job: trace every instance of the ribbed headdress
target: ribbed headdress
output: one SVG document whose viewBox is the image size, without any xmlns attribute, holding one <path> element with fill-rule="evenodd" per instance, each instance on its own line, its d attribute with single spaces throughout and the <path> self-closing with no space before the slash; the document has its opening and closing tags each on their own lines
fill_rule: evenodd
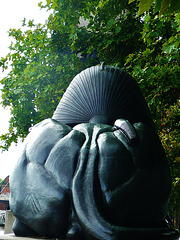
<svg viewBox="0 0 180 240">
<path fill-rule="evenodd" d="M 116 119 L 121 118 L 128 119 L 131 123 L 140 122 L 144 122 L 153 128 L 153 124 L 151 116 L 143 96 L 137 83 L 131 76 L 117 67 L 105 66 L 103 68 L 99 65 L 97 65 L 86 69 L 77 75 L 72 81 L 63 96 L 53 115 L 53 119 L 65 124 L 72 126 L 81 123 L 88 123 L 94 118 L 100 116 L 100 119 L 106 119 L 104 123 L 113 125 Z"/>
</svg>

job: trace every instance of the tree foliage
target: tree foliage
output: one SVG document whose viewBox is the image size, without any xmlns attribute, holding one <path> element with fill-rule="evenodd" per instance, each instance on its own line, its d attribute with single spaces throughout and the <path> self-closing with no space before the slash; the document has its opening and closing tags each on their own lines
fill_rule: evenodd
<svg viewBox="0 0 180 240">
<path fill-rule="evenodd" d="M 128 56 L 125 66 L 127 71 L 137 80 L 143 92 L 150 109 L 158 132 L 170 164 L 172 179 L 172 189 L 171 203 L 172 209 L 179 205 L 180 193 L 179 189 L 180 181 L 179 175 L 180 171 L 179 160 L 180 153 L 179 148 L 179 118 L 180 114 L 179 103 L 179 89 L 180 69 L 179 65 L 180 61 L 179 55 L 180 45 L 180 14 L 165 15 L 160 18 L 151 12 L 150 12 L 144 16 L 144 24 L 141 37 L 142 37 L 144 46 L 139 52 L 139 50 Z M 178 211 L 180 215 L 180 208 L 178 207 Z"/>
<path fill-rule="evenodd" d="M 29 28 L 24 32 L 20 29 L 9 29 L 9 35 L 15 39 L 15 42 L 11 44 L 10 48 L 11 52 L 5 58 L 1 58 L 1 64 L 3 68 L 7 68 L 8 64 L 10 64 L 12 68 L 9 74 L 5 78 L 1 80 L 1 84 L 4 86 L 2 92 L 3 106 L 10 106 L 12 117 L 10 120 L 9 132 L 1 136 L 1 140 L 4 141 L 3 149 L 8 149 L 12 142 L 17 142 L 18 137 L 24 139 L 31 127 L 45 118 L 51 117 L 53 112 L 74 74 L 77 73 L 79 68 L 78 64 L 79 62 L 77 58 L 74 62 L 74 55 L 70 55 L 69 52 L 62 51 L 58 51 L 50 36 L 50 32 L 46 26 L 39 25 L 34 25 L 32 20 L 26 24 L 25 18 L 22 25 Z"/>
<path fill-rule="evenodd" d="M 0 189 L 1 191 L 1 186 L 3 182 L 3 181 L 0 177 Z"/>
<path fill-rule="evenodd" d="M 176 0 L 139 0 L 139 9 L 138 14 L 140 15 L 144 13 L 144 12 L 148 12 L 151 8 L 153 4 L 154 8 L 154 12 L 153 10 L 154 13 L 160 12 L 159 13 L 160 16 L 166 13 L 168 13 L 179 12 L 180 8 L 180 1 Z M 129 4 L 135 1 L 137 0 L 129 0 Z"/>
<path fill-rule="evenodd" d="M 180 180 L 178 176 L 180 170 L 178 163 L 179 156 L 178 139 L 179 127 L 178 123 L 179 109 L 179 66 L 180 60 L 179 56 L 180 42 L 180 24 L 179 1 L 173 0 L 140 0 L 139 2 L 132 0 L 99 0 L 91 1 L 85 0 L 81 1 L 73 0 L 69 1 L 59 0 L 46 0 L 44 4 L 40 1 L 39 6 L 52 11 L 45 25 L 35 24 L 32 20 L 27 23 L 24 19 L 23 24 L 26 30 L 16 29 L 10 29 L 9 34 L 14 40 L 10 47 L 10 52 L 5 58 L 1 58 L 0 63 L 1 69 L 12 67 L 8 75 L 0 81 L 3 85 L 2 94 L 2 104 L 11 108 L 12 116 L 8 133 L 0 137 L 3 143 L 1 147 L 7 149 L 13 141 L 17 141 L 18 137 L 23 138 L 27 135 L 30 127 L 44 119 L 51 116 L 69 83 L 76 74 L 85 68 L 103 61 L 107 64 L 119 66 L 129 72 L 138 82 L 149 106 L 158 132 L 166 152 L 171 168 L 173 186 L 172 197 L 172 206 L 178 201 Z"/>
<path fill-rule="evenodd" d="M 104 61 L 111 64 L 116 62 L 122 66 L 125 62 L 125 58 L 137 48 L 141 45 L 140 35 L 143 25 L 138 17 L 136 17 L 137 9 L 136 4 L 129 5 L 127 1 L 107 1 L 109 0 L 104 1 L 100 0 L 91 2 L 87 1 L 80 1 L 78 5 L 76 0 L 69 2 L 55 0 L 44 6 L 51 10 L 53 9 L 55 13 L 50 16 L 48 25 L 53 32 L 55 34 L 59 37 L 65 33 L 67 38 L 66 41 L 73 51 L 87 55 L 95 51 L 98 53 L 99 61 Z M 83 21 L 86 21 L 86 26 L 83 26 Z"/>
</svg>

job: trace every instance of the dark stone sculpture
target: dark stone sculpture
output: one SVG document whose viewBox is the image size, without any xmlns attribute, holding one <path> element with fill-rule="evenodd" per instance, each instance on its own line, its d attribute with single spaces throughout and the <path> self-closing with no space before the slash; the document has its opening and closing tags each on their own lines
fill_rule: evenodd
<svg viewBox="0 0 180 240">
<path fill-rule="evenodd" d="M 166 219 L 170 188 L 170 176 L 168 164 L 160 142 L 154 128 L 152 120 L 144 99 L 137 84 L 133 78 L 118 68 L 107 66 L 96 66 L 85 70 L 76 76 L 66 91 L 55 112 L 52 119 L 47 119 L 33 127 L 24 144 L 24 149 L 13 173 L 10 178 L 10 186 L 11 190 L 10 203 L 11 210 L 17 219 L 14 225 L 14 231 L 17 236 L 41 236 L 68 239 L 93 239 L 116 240 L 178 239 L 178 232 L 169 226 Z"/>
</svg>

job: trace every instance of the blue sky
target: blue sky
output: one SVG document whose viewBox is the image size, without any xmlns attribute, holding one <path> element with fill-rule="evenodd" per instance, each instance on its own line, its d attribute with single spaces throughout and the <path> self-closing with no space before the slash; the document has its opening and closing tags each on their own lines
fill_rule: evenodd
<svg viewBox="0 0 180 240">
<path fill-rule="evenodd" d="M 0 57 L 6 56 L 9 51 L 8 47 L 9 47 L 12 40 L 8 35 L 8 30 L 11 28 L 21 28 L 22 21 L 25 17 L 28 20 L 34 19 L 35 23 L 44 23 L 47 18 L 49 14 L 45 9 L 41 10 L 38 6 L 38 2 L 41 0 L 27 0 L 29 1 L 21 0 L 1 0 L 0 3 Z M 19 143 L 18 146 L 13 145 L 8 151 L 1 153 L 0 151 L 0 178 L 3 179 L 8 175 L 10 175 L 13 168 L 17 160 L 21 147 L 22 149 L 22 144 Z M 8 122 L 10 118 L 10 109 L 4 109 L 0 104 L 0 134 L 3 134 L 7 132 L 9 126 Z M 0 72 L 0 79 L 6 76 L 7 72 Z M 1 100 L 1 89 L 0 91 L 0 102 Z"/>
</svg>

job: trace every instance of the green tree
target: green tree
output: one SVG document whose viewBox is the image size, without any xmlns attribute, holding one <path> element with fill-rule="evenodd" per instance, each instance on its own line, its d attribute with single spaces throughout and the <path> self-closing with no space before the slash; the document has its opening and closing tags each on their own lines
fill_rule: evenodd
<svg viewBox="0 0 180 240">
<path fill-rule="evenodd" d="M 180 61 L 179 55 L 180 47 L 180 13 L 172 14 L 166 14 L 160 18 L 151 11 L 149 13 L 144 15 L 144 24 L 141 37 L 142 37 L 145 46 L 139 52 L 139 50 L 128 56 L 125 66 L 127 71 L 137 80 L 140 86 L 148 104 L 152 114 L 156 127 L 170 164 L 172 179 L 172 191 L 170 207 L 171 205 L 171 211 L 176 211 L 176 222 L 177 228 L 180 214 L 179 202 L 180 192 L 179 186 L 180 184 L 179 172 L 180 173 L 179 159 L 180 153 L 178 144 L 179 142 L 179 118 L 180 114 L 179 103 L 179 89 L 180 69 L 179 65 Z"/>
<path fill-rule="evenodd" d="M 112 64 L 116 63 L 122 67 L 124 65 L 127 55 L 134 52 L 136 48 L 139 48 L 142 43 L 140 37 L 140 33 L 143 27 L 143 23 L 140 21 L 140 17 L 136 17 L 137 9 L 136 4 L 128 4 L 128 1 L 103 0 L 93 1 L 78 1 L 74 0 L 66 2 L 67 1 L 60 1 L 55 0 L 46 2 L 48 3 L 44 6 L 40 2 L 40 6 L 45 7 L 51 10 L 54 10 L 49 19 L 48 25 L 51 30 L 60 37 L 64 32 L 66 35 L 66 41 L 73 51 L 86 55 L 90 54 L 94 51 L 98 52 L 99 61 L 104 61 L 108 64 Z M 87 22 L 86 26 L 83 26 L 83 20 Z"/>
<path fill-rule="evenodd" d="M 39 24 L 35 26 L 32 20 L 27 23 L 28 30 L 23 32 L 21 29 L 10 29 L 9 35 L 15 39 L 15 43 L 12 43 L 10 47 L 11 52 L 5 58 L 1 58 L 0 65 L 1 63 L 2 68 L 7 68 L 9 63 L 11 66 L 11 70 L 5 78 L 1 80 L 1 84 L 3 84 L 2 95 L 2 103 L 4 107 L 8 106 L 10 107 L 12 116 L 10 122 L 9 132 L 1 136 L 1 140 L 5 143 L 0 147 L 7 150 L 12 142 L 17 142 L 19 137 L 23 139 L 28 133 L 31 127 L 40 121 L 46 118 L 51 117 L 58 103 L 69 83 L 74 76 L 79 70 L 80 67 L 78 58 L 74 55 L 65 52 L 63 47 L 61 51 L 57 51 L 54 39 L 51 38 L 50 32 L 47 27 Z M 26 22 L 24 18 L 23 26 L 26 26 Z"/>
</svg>

